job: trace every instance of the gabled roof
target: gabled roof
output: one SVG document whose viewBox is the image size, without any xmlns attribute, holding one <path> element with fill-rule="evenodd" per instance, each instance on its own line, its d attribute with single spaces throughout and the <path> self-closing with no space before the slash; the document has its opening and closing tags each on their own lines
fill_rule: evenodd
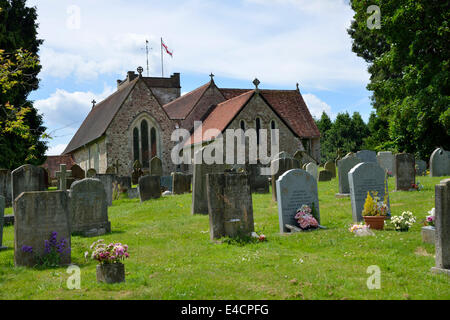
<svg viewBox="0 0 450 320">
<path fill-rule="evenodd" d="M 185 119 L 193 109 L 202 97 L 205 92 L 209 87 L 211 85 L 211 81 L 202 86 L 190 92 L 185 94 L 163 106 L 163 107 L 171 119 Z"/>
<path fill-rule="evenodd" d="M 104 100 L 94 106 L 62 154 L 67 154 L 99 138 L 103 135 L 116 114 L 132 90 L 139 79 L 138 77 L 112 94 Z"/>
</svg>

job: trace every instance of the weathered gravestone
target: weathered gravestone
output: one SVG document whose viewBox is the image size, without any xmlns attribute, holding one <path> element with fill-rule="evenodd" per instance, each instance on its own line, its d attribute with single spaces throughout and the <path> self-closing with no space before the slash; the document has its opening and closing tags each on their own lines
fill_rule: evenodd
<svg viewBox="0 0 450 320">
<path fill-rule="evenodd" d="M 417 175 L 421 176 L 426 175 L 427 168 L 427 164 L 424 160 L 418 159 L 416 159 L 415 162 L 416 171 L 416 175 Z"/>
<path fill-rule="evenodd" d="M 66 170 L 66 164 L 60 164 L 60 171 L 56 172 L 56 176 L 58 179 L 58 189 L 64 191 L 71 187 L 69 185 L 68 187 L 68 182 L 67 180 L 72 177 L 72 173 L 70 170 Z M 73 183 L 73 180 L 69 182 L 70 184 Z"/>
<path fill-rule="evenodd" d="M 361 162 L 372 162 L 377 163 L 376 151 L 366 150 L 361 150 L 356 153 L 356 157 L 358 157 L 359 158 Z"/>
<path fill-rule="evenodd" d="M 191 214 L 208 214 L 208 203 L 207 199 L 206 178 L 207 173 L 219 173 L 223 172 L 228 167 L 224 164 L 208 164 L 204 163 L 203 158 L 203 154 L 206 148 L 202 148 L 202 149 L 195 153 L 194 158 L 193 168 L 192 185 L 192 203 Z"/>
<path fill-rule="evenodd" d="M 108 206 L 112 206 L 113 194 L 113 182 L 116 181 L 116 175 L 112 174 L 96 174 L 94 178 L 99 179 L 102 183 L 104 187 L 106 194 L 107 204 Z"/>
<path fill-rule="evenodd" d="M 167 190 L 172 192 L 173 190 L 173 177 L 172 175 L 170 176 L 161 176 L 160 179 L 160 183 L 161 187 L 164 191 L 168 191 Z"/>
<path fill-rule="evenodd" d="M 260 164 L 253 164 L 247 163 L 245 166 L 245 170 L 249 179 L 250 188 L 252 193 L 268 193 L 269 191 L 269 185 L 268 176 L 266 175 L 262 175 L 261 172 L 261 168 L 265 167 Z"/>
<path fill-rule="evenodd" d="M 252 202 L 252 197 L 247 175 L 239 173 L 230 173 L 211 174 L 207 174 L 206 182 L 207 184 L 207 195 L 208 209 L 210 228 L 210 236 L 211 240 L 223 237 L 227 237 L 250 236 L 254 229 L 253 211 Z"/>
<path fill-rule="evenodd" d="M 67 265 L 71 263 L 71 256 L 70 252 L 71 242 L 71 232 L 70 219 L 68 207 L 68 196 L 66 191 L 50 191 L 48 192 L 25 192 L 15 199 L 14 204 L 15 220 L 14 229 L 14 243 L 15 253 L 14 260 L 16 266 L 25 266 L 32 267 L 36 264 L 35 255 L 42 257 L 45 252 L 45 241 L 50 239 L 53 232 L 57 232 L 57 241 L 66 241 L 65 251 L 60 254 L 60 265 Z"/>
<path fill-rule="evenodd" d="M 150 162 L 150 174 L 156 176 L 163 176 L 162 161 L 156 156 L 152 158 Z"/>
<path fill-rule="evenodd" d="M 436 266 L 432 268 L 432 272 L 437 273 L 443 273 L 450 276 L 450 178 L 442 181 L 437 185 L 435 187 L 435 225 L 436 229 L 435 248 L 435 258 Z"/>
<path fill-rule="evenodd" d="M 277 199 L 276 182 L 281 175 L 290 170 L 300 168 L 300 161 L 296 159 L 287 157 L 285 158 L 281 158 L 271 161 L 271 173 L 272 195 L 272 199 L 277 202 Z"/>
<path fill-rule="evenodd" d="M 335 195 L 337 196 L 345 196 L 345 195 L 349 196 L 350 192 L 348 177 L 348 172 L 355 166 L 361 162 L 359 158 L 357 158 L 353 153 L 352 155 L 348 155 L 338 161 L 338 167 L 339 189 L 339 194 Z"/>
<path fill-rule="evenodd" d="M 281 233 L 289 232 L 289 230 L 286 226 L 286 224 L 294 226 L 299 225 L 295 219 L 296 211 L 303 205 L 307 205 L 312 208 L 314 206 L 315 213 L 314 216 L 320 225 L 320 215 L 318 195 L 317 180 L 310 174 L 304 170 L 300 169 L 295 169 L 285 172 L 277 181 L 278 203 L 279 228 Z"/>
<path fill-rule="evenodd" d="M 133 171 L 131 176 L 132 178 L 132 184 L 134 185 L 138 184 L 138 181 L 141 176 L 143 176 L 142 166 L 138 159 L 133 164 Z"/>
<path fill-rule="evenodd" d="M 50 173 L 47 168 L 40 167 L 40 169 L 44 171 L 44 182 L 45 190 L 47 190 L 49 188 L 51 184 L 51 180 Z"/>
<path fill-rule="evenodd" d="M 171 173 L 172 179 L 172 185 L 171 190 L 173 194 L 177 194 L 190 193 L 191 177 L 189 174 L 185 174 L 180 172 L 173 172 Z"/>
<path fill-rule="evenodd" d="M 12 199 L 11 178 L 11 171 L 6 169 L 0 169 L 0 196 L 3 196 L 5 199 L 6 207 L 8 207 L 12 206 Z"/>
<path fill-rule="evenodd" d="M 6 198 L 1 195 L 0 196 L 0 251 L 7 249 L 8 248 L 2 245 L 3 236 L 4 218 L 4 211 L 6 203 L 5 199 Z"/>
<path fill-rule="evenodd" d="M 299 150 L 295 152 L 293 158 L 299 160 L 300 162 L 300 167 L 298 168 L 302 167 L 303 164 L 309 164 L 307 163 L 312 162 L 316 163 L 316 160 L 310 156 L 307 152 L 302 150 Z"/>
<path fill-rule="evenodd" d="M 385 170 L 392 175 L 395 175 L 395 156 L 389 151 L 379 151 L 377 155 L 377 163 Z"/>
<path fill-rule="evenodd" d="M 131 188 L 132 186 L 132 181 L 131 177 L 127 176 L 114 176 L 115 182 L 120 185 L 122 189 L 127 189 L 127 190 Z"/>
<path fill-rule="evenodd" d="M 72 176 L 75 180 L 81 180 L 85 178 L 86 177 L 86 173 L 85 172 L 79 165 L 75 164 L 70 168 L 70 169 Z"/>
<path fill-rule="evenodd" d="M 443 176 L 447 176 L 450 175 L 450 151 L 445 151 L 445 150 L 441 148 L 437 148 L 432 154 L 430 158 L 430 176 L 435 177 Z"/>
<path fill-rule="evenodd" d="M 14 170 L 11 175 L 12 179 L 12 202 L 23 192 L 32 191 L 45 191 L 45 172 L 38 167 L 31 165 L 27 164 L 20 167 Z"/>
<path fill-rule="evenodd" d="M 116 168 L 113 166 L 111 166 L 107 168 L 105 172 L 107 174 L 116 174 Z"/>
<path fill-rule="evenodd" d="M 91 168 L 92 169 L 88 169 L 86 173 L 86 177 L 89 178 L 95 178 L 95 177 L 97 173 L 95 169 Z"/>
<path fill-rule="evenodd" d="M 161 197 L 160 176 L 147 175 L 139 178 L 139 182 L 138 180 L 139 185 L 138 190 L 139 188 L 139 194 L 141 202 Z"/>
<path fill-rule="evenodd" d="M 71 219 L 71 233 L 80 233 L 86 236 L 99 236 L 111 232 L 111 225 L 108 219 L 107 198 L 104 186 L 100 180 L 89 178 L 77 181 L 72 184 L 69 195 L 69 212 Z"/>
<path fill-rule="evenodd" d="M 326 170 L 323 170 L 319 172 L 318 182 L 319 181 L 331 181 L 332 177 L 332 173 L 330 171 Z"/>
<path fill-rule="evenodd" d="M 368 192 L 376 191 L 380 201 L 384 201 L 385 197 L 385 193 L 387 193 L 387 202 L 389 210 L 390 211 L 387 182 L 385 170 L 376 163 L 372 162 L 366 162 L 358 164 L 349 171 L 348 177 L 352 210 L 353 222 L 359 222 L 363 221 L 362 213 L 367 195 Z"/>
<path fill-rule="evenodd" d="M 411 189 L 413 184 L 415 184 L 415 159 L 412 154 L 404 153 L 394 155 L 395 156 L 396 186 L 396 190 L 406 190 L 406 191 Z"/>
<path fill-rule="evenodd" d="M 334 162 L 335 161 L 327 161 L 324 166 L 324 168 L 325 170 L 330 172 L 332 174 L 332 178 L 335 178 L 336 176 L 336 166 Z"/>
<path fill-rule="evenodd" d="M 313 162 L 309 162 L 306 167 L 306 171 L 310 174 L 317 180 L 318 180 L 318 166 Z"/>
</svg>

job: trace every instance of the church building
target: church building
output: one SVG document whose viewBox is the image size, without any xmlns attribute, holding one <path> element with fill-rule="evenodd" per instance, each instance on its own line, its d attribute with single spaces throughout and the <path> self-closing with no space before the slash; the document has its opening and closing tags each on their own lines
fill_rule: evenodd
<svg viewBox="0 0 450 320">
<path fill-rule="evenodd" d="M 125 80 L 117 80 L 117 90 L 103 101 L 93 105 L 92 109 L 62 154 L 71 155 L 74 161 L 85 170 L 93 168 L 99 173 L 105 173 L 107 169 L 119 163 L 118 175 L 130 175 L 133 169 L 133 163 L 138 159 L 144 169 L 149 167 L 151 159 L 156 156 L 162 160 L 163 174 L 168 175 L 179 168 L 171 161 L 171 153 L 177 142 L 171 141 L 172 132 L 178 128 L 183 128 L 193 134 L 186 145 L 204 144 L 209 142 L 199 138 L 199 133 L 194 129 L 205 132 L 209 129 L 216 129 L 223 133 L 226 129 L 244 129 L 253 128 L 258 132 L 262 129 L 279 129 L 279 151 L 285 151 L 293 155 L 296 150 L 306 151 L 313 159 L 320 160 L 320 133 L 303 99 L 298 86 L 293 90 L 265 90 L 258 88 L 259 80 L 254 80 L 255 89 L 241 89 L 219 88 L 214 81 L 214 75 L 210 75 L 210 81 L 196 89 L 181 96 L 180 74 L 176 73 L 168 78 L 156 77 L 143 77 L 142 68 L 138 68 L 138 74 L 130 70 Z M 202 121 L 202 128 L 194 128 L 194 121 Z M 187 171 L 189 166 L 182 166 Z"/>
</svg>

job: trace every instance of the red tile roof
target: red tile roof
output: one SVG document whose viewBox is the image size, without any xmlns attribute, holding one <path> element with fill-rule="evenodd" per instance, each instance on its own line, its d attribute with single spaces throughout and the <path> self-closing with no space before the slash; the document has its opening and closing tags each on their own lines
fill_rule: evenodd
<svg viewBox="0 0 450 320">
<path fill-rule="evenodd" d="M 191 112 L 203 95 L 208 88 L 212 82 L 209 82 L 204 85 L 190 92 L 185 94 L 178 98 L 163 106 L 167 113 L 171 119 L 185 119 L 187 115 Z"/>
</svg>

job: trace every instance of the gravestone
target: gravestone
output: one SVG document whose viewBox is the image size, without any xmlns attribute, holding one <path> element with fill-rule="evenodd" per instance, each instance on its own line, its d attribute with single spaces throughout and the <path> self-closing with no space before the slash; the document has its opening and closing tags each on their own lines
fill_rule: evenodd
<svg viewBox="0 0 450 320">
<path fill-rule="evenodd" d="M 16 169 L 11 173 L 12 181 L 12 203 L 22 192 L 33 191 L 45 191 L 45 180 L 44 171 L 37 167 L 33 165 L 26 164 Z"/>
<path fill-rule="evenodd" d="M 430 158 L 430 176 L 435 177 L 443 176 L 447 176 L 450 175 L 450 151 L 445 151 L 445 150 L 441 148 L 437 148 L 432 154 Z"/>
<path fill-rule="evenodd" d="M 108 220 L 107 197 L 103 183 L 97 179 L 88 178 L 77 181 L 72 184 L 69 195 L 69 214 L 71 218 L 71 233 L 80 233 L 86 236 L 99 236 L 111 232 L 111 225 Z"/>
<path fill-rule="evenodd" d="M 133 170 L 131 178 L 132 178 L 132 184 L 134 185 L 138 184 L 138 182 L 139 178 L 143 175 L 142 166 L 138 159 L 136 160 L 133 165 Z"/>
<path fill-rule="evenodd" d="M 395 175 L 395 156 L 389 151 L 379 151 L 377 155 L 377 162 L 382 168 L 391 173 L 391 175 Z"/>
<path fill-rule="evenodd" d="M 436 266 L 432 268 L 432 272 L 437 273 L 443 273 L 450 276 L 450 178 L 442 181 L 437 185 L 435 187 L 435 218 L 436 236 L 435 241 L 435 258 Z"/>
<path fill-rule="evenodd" d="M 132 186 L 132 181 L 131 177 L 127 176 L 115 176 L 115 182 L 120 185 L 122 189 L 127 189 L 127 190 L 131 188 Z"/>
<path fill-rule="evenodd" d="M 385 170 L 376 163 L 372 162 L 365 162 L 358 164 L 349 171 L 348 177 L 352 210 L 353 222 L 359 222 L 363 221 L 362 212 L 367 195 L 367 193 L 373 191 L 378 192 L 379 201 L 384 201 L 386 190 L 388 198 L 388 192 L 386 175 Z M 390 211 L 389 197 L 387 203 Z"/>
<path fill-rule="evenodd" d="M 59 184 L 57 185 L 59 185 L 58 189 L 64 191 L 68 190 L 67 189 L 67 179 L 71 177 L 72 174 L 70 170 L 66 170 L 66 164 L 60 164 L 60 171 L 56 172 L 56 177 L 58 178 Z"/>
<path fill-rule="evenodd" d="M 318 182 L 319 181 L 331 181 L 332 179 L 332 173 L 330 171 L 326 170 L 323 170 L 319 172 Z"/>
<path fill-rule="evenodd" d="M 188 193 L 190 192 L 190 188 L 191 180 L 190 175 L 179 172 L 173 172 L 171 173 L 172 181 L 172 185 L 171 190 L 173 194 L 179 194 Z"/>
<path fill-rule="evenodd" d="M 335 178 L 336 176 L 336 166 L 334 162 L 335 161 L 327 161 L 324 166 L 324 168 L 325 170 L 330 172 L 332 174 L 332 178 Z"/>
<path fill-rule="evenodd" d="M 361 162 L 372 162 L 377 163 L 376 151 L 366 150 L 361 150 L 356 153 L 356 157 L 358 157 L 359 158 Z"/>
<path fill-rule="evenodd" d="M 70 168 L 71 174 L 72 172 L 72 177 L 76 180 L 81 180 L 85 178 L 86 177 L 86 173 L 85 172 L 79 165 L 75 164 Z"/>
<path fill-rule="evenodd" d="M 156 156 L 152 158 L 150 162 L 150 174 L 156 176 L 163 176 L 162 161 Z"/>
<path fill-rule="evenodd" d="M 419 159 L 415 159 L 416 175 L 421 176 L 426 175 L 427 167 L 427 163 L 423 160 Z"/>
<path fill-rule="evenodd" d="M 26 192 L 22 193 L 15 199 L 14 204 L 15 219 L 14 228 L 14 260 L 16 266 L 24 266 L 33 267 L 35 264 L 35 255 L 43 256 L 45 249 L 45 241 L 48 240 L 53 232 L 57 232 L 57 241 L 65 239 L 69 249 L 71 245 L 70 220 L 68 205 L 68 196 L 66 191 L 50 191 L 48 192 Z M 67 265 L 71 263 L 70 249 L 60 255 L 60 265 Z M 25 252 L 25 247 L 31 247 L 33 252 Z"/>
<path fill-rule="evenodd" d="M 6 207 L 11 207 L 12 205 L 12 199 L 11 178 L 11 171 L 6 169 L 0 169 L 0 196 L 3 196 L 5 199 Z"/>
<path fill-rule="evenodd" d="M 353 154 L 352 155 L 348 155 L 338 161 L 338 167 L 339 189 L 339 194 L 336 195 L 338 196 L 350 195 L 350 191 L 348 177 L 348 172 L 355 166 L 362 161 Z"/>
<path fill-rule="evenodd" d="M 304 170 L 300 169 L 293 169 L 284 173 L 277 181 L 278 203 L 278 212 L 280 233 L 290 232 L 286 225 L 287 224 L 297 226 L 298 224 L 295 218 L 297 210 L 303 205 L 314 206 L 315 210 L 314 216 L 320 225 L 320 215 L 318 195 L 317 180 L 310 174 Z"/>
<path fill-rule="evenodd" d="M 160 182 L 161 188 L 165 191 L 167 190 L 172 192 L 173 190 L 173 177 L 172 175 L 170 176 L 161 176 L 160 178 Z"/>
<path fill-rule="evenodd" d="M 318 178 L 318 167 L 315 163 L 311 162 L 306 166 L 306 171 L 313 176 L 316 180 L 317 182 Z"/>
<path fill-rule="evenodd" d="M 51 181 L 50 174 L 48 170 L 46 168 L 40 167 L 40 169 L 44 171 L 43 176 L 44 174 L 44 182 L 45 190 L 46 190 L 50 187 L 51 183 L 50 183 Z"/>
<path fill-rule="evenodd" d="M 91 168 L 92 169 L 88 169 L 86 175 L 87 178 L 95 178 L 95 177 L 97 173 L 95 169 Z"/>
<path fill-rule="evenodd" d="M 309 164 L 307 163 L 312 162 L 316 163 L 316 160 L 312 157 L 305 151 L 301 150 L 299 150 L 295 152 L 293 158 L 299 160 L 300 164 L 300 165 L 299 169 L 303 164 Z"/>
<path fill-rule="evenodd" d="M 110 166 L 112 167 L 108 167 L 105 172 L 107 174 L 116 174 L 116 170 L 114 166 Z"/>
<path fill-rule="evenodd" d="M 223 172 L 228 167 L 224 164 L 208 164 L 204 163 L 203 158 L 203 152 L 206 150 L 203 148 L 196 152 L 194 156 L 193 170 L 192 183 L 192 201 L 191 214 L 208 214 L 208 206 L 206 184 L 206 175 L 209 173 L 219 173 Z"/>
<path fill-rule="evenodd" d="M 207 195 L 208 209 L 210 228 L 210 239 L 212 240 L 224 237 L 250 236 L 254 229 L 252 197 L 247 175 L 240 173 L 227 173 L 207 174 L 206 182 L 207 186 Z"/>
<path fill-rule="evenodd" d="M 3 246 L 3 241 L 2 243 L 3 237 L 4 217 L 4 210 L 6 205 L 6 201 L 4 196 L 0 195 L 0 251 L 7 249 L 7 247 Z"/>
<path fill-rule="evenodd" d="M 300 168 L 300 161 L 296 159 L 292 158 L 281 158 L 271 161 L 271 173 L 272 195 L 272 200 L 277 202 L 276 182 L 279 177 L 286 172 L 292 169 Z"/>
<path fill-rule="evenodd" d="M 116 181 L 116 175 L 112 174 L 96 174 L 94 178 L 99 179 L 102 183 L 104 187 L 106 194 L 107 204 L 108 206 L 112 206 L 113 194 L 113 182 Z"/>
<path fill-rule="evenodd" d="M 396 187 L 396 191 L 403 190 L 407 191 L 411 189 L 413 184 L 415 184 L 415 159 L 412 154 L 404 153 L 395 155 Z"/>
<path fill-rule="evenodd" d="M 252 193 L 268 193 L 269 191 L 269 185 L 268 176 L 266 175 L 261 175 L 261 168 L 265 167 L 260 164 L 253 164 L 247 163 L 245 166 L 245 170 L 249 179 L 250 188 Z"/>
<path fill-rule="evenodd" d="M 139 194 L 141 202 L 143 202 L 151 199 L 155 199 L 161 197 L 160 176 L 147 175 L 145 176 L 140 177 L 138 182 L 139 184 Z"/>
</svg>

